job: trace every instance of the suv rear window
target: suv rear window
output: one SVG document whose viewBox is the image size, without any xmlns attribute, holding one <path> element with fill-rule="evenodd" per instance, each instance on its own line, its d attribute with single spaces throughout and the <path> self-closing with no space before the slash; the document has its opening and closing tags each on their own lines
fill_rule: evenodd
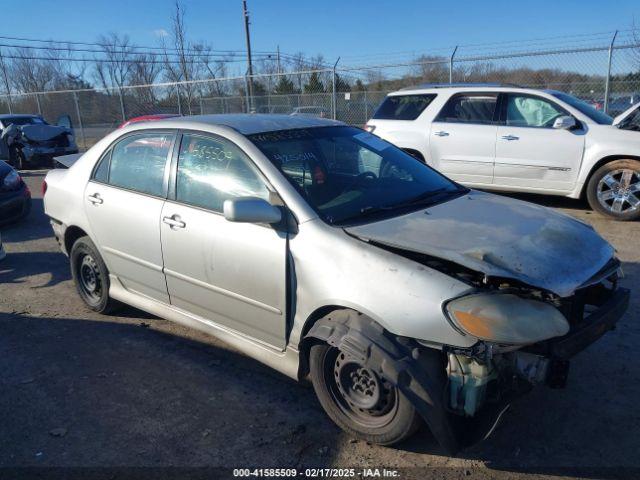
<svg viewBox="0 0 640 480">
<path fill-rule="evenodd" d="M 436 96 L 435 94 L 430 94 L 426 95 L 399 95 L 386 97 L 373 116 L 373 119 L 398 120 L 414 120 L 426 109 Z"/>
</svg>

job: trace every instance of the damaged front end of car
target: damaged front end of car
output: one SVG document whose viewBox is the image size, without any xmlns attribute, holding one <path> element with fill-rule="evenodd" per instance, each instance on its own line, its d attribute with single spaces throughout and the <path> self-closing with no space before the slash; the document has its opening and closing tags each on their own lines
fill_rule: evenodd
<svg viewBox="0 0 640 480">
<path fill-rule="evenodd" d="M 1 140 L 7 147 L 10 161 L 16 168 L 20 169 L 29 165 L 52 166 L 54 156 L 73 154 L 78 152 L 72 128 L 42 124 L 20 125 L 12 124 L 3 130 Z"/>
<path fill-rule="evenodd" d="M 423 353 L 433 359 L 436 351 L 442 378 L 429 386 L 429 397 L 441 399 L 441 408 L 429 411 L 431 418 L 439 411 L 440 421 L 452 429 L 447 439 L 437 438 L 450 453 L 469 446 L 490 434 L 501 415 L 513 400 L 538 384 L 560 389 L 566 385 L 570 358 L 590 345 L 615 326 L 628 307 L 629 291 L 619 286 L 620 264 L 612 247 L 587 224 L 562 214 L 534 205 L 480 192 L 472 191 L 464 197 L 427 209 L 377 222 L 344 228 L 348 234 L 371 245 L 445 274 L 467 285 L 468 289 L 441 301 L 442 317 L 466 342 L 464 347 L 433 342 L 426 328 L 422 337 L 412 339 Z M 414 402 L 426 421 L 430 422 L 419 402 Z"/>
<path fill-rule="evenodd" d="M 613 329 L 628 307 L 630 290 L 619 287 L 618 282 L 621 271 L 619 261 L 613 258 L 595 275 L 568 296 L 562 297 L 552 292 L 528 286 L 513 279 L 495 278 L 431 258 L 420 258 L 421 262 L 445 271 L 469 283 L 473 288 L 472 292 L 447 302 L 443 309 L 446 317 L 458 332 L 478 339 L 472 347 L 436 346 L 427 341 L 417 341 L 425 347 L 442 349 L 446 380 L 443 388 L 443 404 L 456 440 L 456 448 L 464 448 L 484 439 L 492 432 L 502 414 L 514 400 L 537 386 L 564 388 L 567 383 L 570 359 L 593 343 L 608 331 Z M 410 257 L 417 261 L 420 256 L 414 253 Z"/>
</svg>

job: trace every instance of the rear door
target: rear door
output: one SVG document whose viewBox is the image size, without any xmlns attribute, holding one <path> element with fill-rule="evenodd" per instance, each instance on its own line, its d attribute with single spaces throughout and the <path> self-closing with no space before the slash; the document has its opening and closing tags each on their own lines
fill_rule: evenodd
<svg viewBox="0 0 640 480">
<path fill-rule="evenodd" d="M 84 205 L 93 233 L 93 238 L 111 273 L 117 276 L 127 289 L 164 302 L 169 303 L 164 276 L 160 238 L 160 217 L 166 194 L 168 178 L 168 163 L 175 134 L 171 132 L 147 132 L 129 135 L 121 139 L 102 157 L 85 189 Z"/>
<path fill-rule="evenodd" d="M 223 138 L 211 135 L 186 133 L 182 137 L 177 163 L 176 178 L 170 182 L 174 190 L 165 204 L 160 218 L 164 271 L 172 305 L 280 349 L 284 349 L 286 337 L 286 267 L 287 233 L 269 225 L 228 222 L 222 212 L 224 199 L 251 196 L 270 200 L 270 190 L 267 183 L 248 156 L 234 144 Z"/>
<path fill-rule="evenodd" d="M 514 92 L 505 94 L 502 104 L 502 124 L 498 127 L 494 176 L 494 184 L 497 186 L 558 191 L 573 191 L 579 170 L 585 143 L 584 129 L 580 128 L 570 130 L 553 128 L 554 120 L 562 116 L 572 115 L 554 101 L 534 95 Z"/>
<path fill-rule="evenodd" d="M 430 137 L 430 150 L 433 166 L 448 177 L 460 182 L 475 185 L 492 184 L 497 128 L 497 105 L 498 93 L 463 93 L 454 95 L 450 98 L 431 124 Z"/>
</svg>

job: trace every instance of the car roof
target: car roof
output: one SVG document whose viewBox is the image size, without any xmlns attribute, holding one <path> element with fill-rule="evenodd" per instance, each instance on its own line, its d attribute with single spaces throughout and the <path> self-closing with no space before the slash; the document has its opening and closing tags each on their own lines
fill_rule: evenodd
<svg viewBox="0 0 640 480">
<path fill-rule="evenodd" d="M 489 83 L 461 83 L 457 84 L 453 84 L 424 84 L 405 88 L 389 93 L 389 96 L 402 95 L 409 95 L 416 94 L 446 92 L 465 92 L 469 91 L 473 92 L 477 91 L 492 92 L 503 92 L 514 91 L 536 93 L 544 92 L 550 94 L 555 91 L 542 89 L 528 88 L 513 84 Z"/>
<path fill-rule="evenodd" d="M 276 114 L 215 114 L 211 115 L 204 115 L 186 116 L 154 121 L 153 126 L 170 126 L 174 128 L 196 128 L 200 126 L 218 125 L 229 127 L 244 135 L 248 135 L 273 131 L 317 127 L 346 125 L 345 123 L 334 120 L 323 118 L 307 117 Z"/>
</svg>

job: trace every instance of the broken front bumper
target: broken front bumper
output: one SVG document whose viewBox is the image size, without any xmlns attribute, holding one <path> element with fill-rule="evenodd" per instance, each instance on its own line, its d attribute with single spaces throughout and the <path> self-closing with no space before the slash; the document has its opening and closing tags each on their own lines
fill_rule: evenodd
<svg viewBox="0 0 640 480">
<path fill-rule="evenodd" d="M 616 324 L 628 308 L 630 296 L 630 291 L 625 288 L 618 288 L 612 295 L 593 312 L 585 316 L 584 320 L 573 326 L 568 334 L 546 342 L 547 354 L 550 358 L 560 360 L 567 360 L 586 348 L 600 338 L 608 331 L 614 329 Z"/>
</svg>

